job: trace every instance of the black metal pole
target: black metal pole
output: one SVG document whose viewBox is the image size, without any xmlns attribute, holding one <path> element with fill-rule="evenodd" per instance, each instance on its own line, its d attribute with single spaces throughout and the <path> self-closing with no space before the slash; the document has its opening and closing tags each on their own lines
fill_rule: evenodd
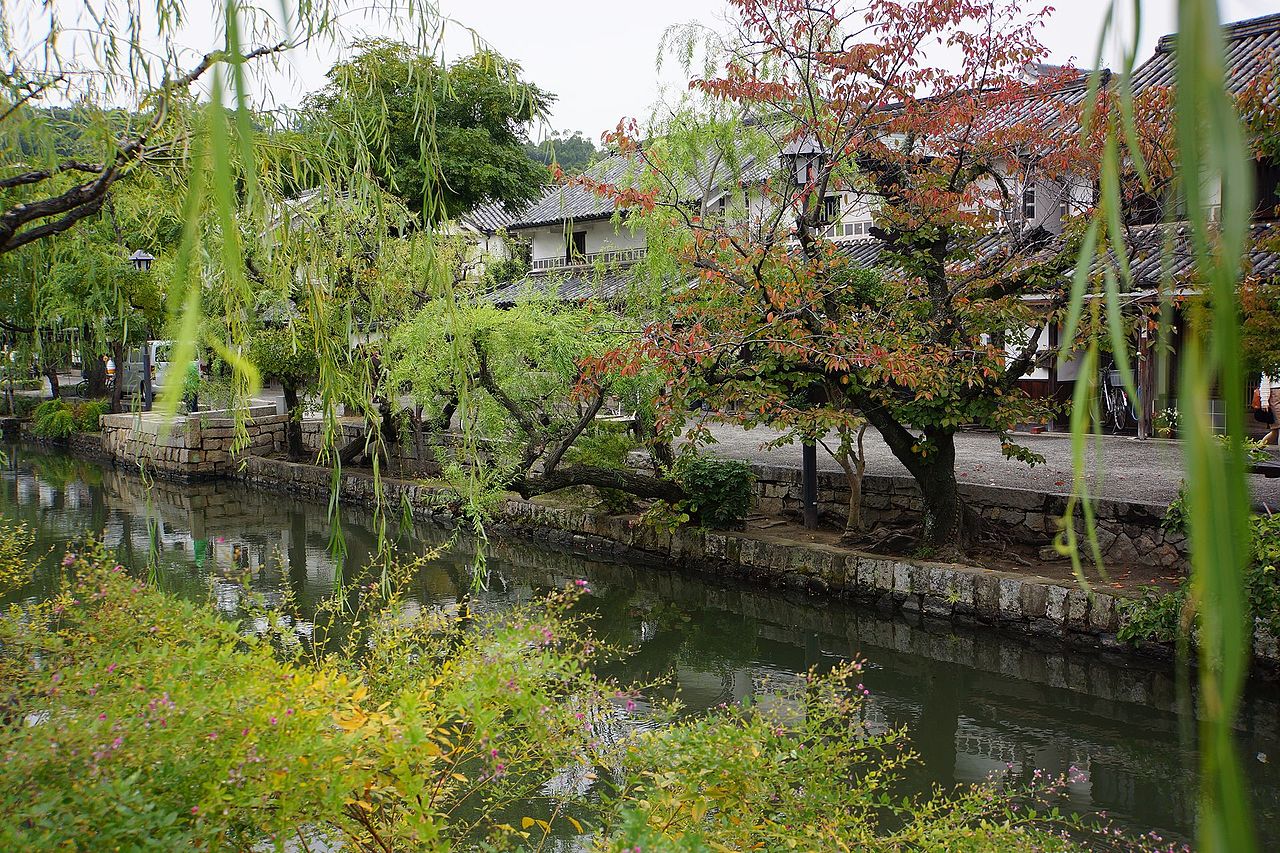
<svg viewBox="0 0 1280 853">
<path fill-rule="evenodd" d="M 151 411 L 153 400 L 152 365 L 149 339 L 144 339 L 142 345 L 142 369 L 143 375 L 142 379 L 143 405 L 143 411 Z"/>
<path fill-rule="evenodd" d="M 816 442 L 807 440 L 802 443 L 802 483 L 803 525 L 805 529 L 814 530 L 818 527 Z"/>
</svg>

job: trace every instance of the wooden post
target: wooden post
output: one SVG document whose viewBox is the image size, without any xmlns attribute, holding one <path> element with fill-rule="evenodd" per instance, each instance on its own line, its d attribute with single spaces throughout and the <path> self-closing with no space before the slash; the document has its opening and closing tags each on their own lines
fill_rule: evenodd
<svg viewBox="0 0 1280 853">
<path fill-rule="evenodd" d="M 1138 334 L 1137 363 L 1137 391 L 1138 439 L 1151 438 L 1153 431 L 1153 419 L 1155 408 L 1155 394 L 1156 390 L 1154 362 L 1152 355 L 1152 338 L 1149 319 L 1144 312 L 1141 318 Z"/>
<path fill-rule="evenodd" d="M 807 440 L 802 443 L 802 491 L 803 525 L 805 529 L 814 530 L 818 528 L 819 518 L 817 502 L 817 480 L 816 443 L 812 440 Z"/>
</svg>

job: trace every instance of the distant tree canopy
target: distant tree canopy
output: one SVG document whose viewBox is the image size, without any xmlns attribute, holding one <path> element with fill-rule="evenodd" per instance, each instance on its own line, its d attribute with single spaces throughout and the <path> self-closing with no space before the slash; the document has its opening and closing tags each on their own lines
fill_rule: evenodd
<svg viewBox="0 0 1280 853">
<path fill-rule="evenodd" d="M 415 213 L 429 220 L 446 213 L 452 217 L 492 200 L 514 205 L 535 199 L 548 179 L 547 171 L 524 155 L 528 125 L 546 112 L 554 96 L 519 78 L 519 66 L 494 53 L 481 53 L 456 61 L 443 70 L 438 63 L 408 44 L 385 40 L 359 41 L 356 56 L 331 68 L 327 88 L 309 99 L 311 130 L 351 136 L 348 145 L 353 166 L 370 171 L 387 190 L 400 197 Z M 430 90 L 435 111 L 432 133 L 417 114 L 424 88 Z M 438 173 L 438 185 L 427 184 L 425 163 Z M 440 204 L 429 204 L 427 194 L 438 191 Z"/>
<path fill-rule="evenodd" d="M 563 131 L 554 133 L 537 144 L 530 143 L 525 145 L 525 153 L 532 161 L 549 166 L 554 162 L 567 174 L 579 174 L 595 161 L 600 152 L 589 138 L 583 135 L 581 131 L 575 131 L 571 134 Z"/>
</svg>

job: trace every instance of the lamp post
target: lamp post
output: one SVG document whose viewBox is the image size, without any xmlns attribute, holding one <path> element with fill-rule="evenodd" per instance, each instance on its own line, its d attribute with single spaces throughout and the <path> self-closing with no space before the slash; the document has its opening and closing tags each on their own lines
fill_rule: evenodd
<svg viewBox="0 0 1280 853">
<path fill-rule="evenodd" d="M 809 191 L 819 178 L 827 160 L 827 151 L 814 137 L 806 135 L 787 143 L 780 154 L 781 166 L 788 176 L 793 192 L 800 191 L 798 199 L 800 219 L 806 221 L 808 213 L 806 209 Z M 804 529 L 815 530 L 819 527 L 816 449 L 816 440 L 806 437 L 802 442 L 801 469 L 802 520 Z"/>
<path fill-rule="evenodd" d="M 149 338 L 144 338 L 142 346 L 142 406 L 144 411 L 151 411 L 154 395 L 153 390 L 150 342 Z M 144 250 L 138 249 L 129 258 L 136 271 L 145 272 L 149 271 L 155 258 Z M 122 378 L 124 374 L 124 365 L 120 365 L 118 369 Z"/>
</svg>

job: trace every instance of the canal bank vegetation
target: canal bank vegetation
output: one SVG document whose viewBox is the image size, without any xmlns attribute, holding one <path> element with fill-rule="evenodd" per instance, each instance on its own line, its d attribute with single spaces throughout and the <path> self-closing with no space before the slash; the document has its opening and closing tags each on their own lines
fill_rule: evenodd
<svg viewBox="0 0 1280 853">
<path fill-rule="evenodd" d="M 91 544 L 64 559 L 65 588 L 54 600 L 11 610 L 0 620 L 0 742 L 8 783 L 0 793 L 0 845 L 8 849 L 249 849 L 539 849 L 566 840 L 596 850 L 863 849 L 1029 850 L 1172 849 L 1155 835 L 1135 838 L 1061 812 L 1067 787 L 1083 780 L 1076 772 L 1019 786 L 1000 781 L 910 796 L 901 784 L 913 761 L 908 733 L 867 726 L 859 664 L 841 664 L 766 702 L 686 717 L 676 708 L 640 711 L 644 686 L 617 685 L 591 672 L 609 653 L 574 609 L 584 583 L 502 614 L 413 610 L 379 583 L 354 582 L 306 623 L 316 629 L 304 642 L 285 616 L 256 618 L 257 634 L 240 630 L 202 604 L 180 600 L 136 578 Z M 410 562 L 392 573 L 403 581 L 417 568 Z M 25 551 L 20 530 L 5 554 Z"/>
<path fill-rule="evenodd" d="M 50 440 L 63 440 L 78 432 L 98 432 L 101 428 L 100 418 L 109 411 L 109 402 L 101 400 L 82 400 L 73 404 L 59 398 L 55 398 L 41 402 L 34 410 L 32 415 L 31 432 L 35 437 Z"/>
<path fill-rule="evenodd" d="M 1273 635 L 1280 635 L 1280 514 L 1253 515 L 1249 529 L 1251 556 L 1244 578 L 1247 613 L 1253 623 Z M 1193 587 L 1190 577 L 1184 577 L 1172 592 L 1148 588 L 1140 599 L 1126 601 L 1121 605 L 1124 615 L 1117 635 L 1122 641 L 1151 640 L 1161 642 L 1172 642 L 1183 636 L 1196 637 L 1197 609 L 1192 603 Z"/>
</svg>

